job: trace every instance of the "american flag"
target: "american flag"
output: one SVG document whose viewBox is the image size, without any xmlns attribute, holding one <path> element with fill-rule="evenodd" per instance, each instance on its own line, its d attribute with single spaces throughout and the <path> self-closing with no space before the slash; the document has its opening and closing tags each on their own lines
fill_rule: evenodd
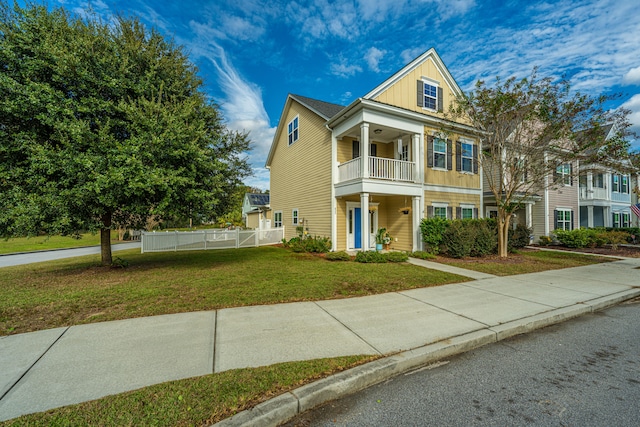
<svg viewBox="0 0 640 427">
<path fill-rule="evenodd" d="M 640 218 L 640 203 L 633 205 L 630 207 L 634 214 Z"/>
</svg>

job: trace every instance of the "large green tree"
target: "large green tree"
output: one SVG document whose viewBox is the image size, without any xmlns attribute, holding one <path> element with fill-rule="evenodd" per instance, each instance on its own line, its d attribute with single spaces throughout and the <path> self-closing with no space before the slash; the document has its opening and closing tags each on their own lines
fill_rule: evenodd
<svg viewBox="0 0 640 427">
<path fill-rule="evenodd" d="M 509 225 L 513 214 L 545 189 L 563 185 L 557 180 L 564 177 L 555 173 L 562 164 L 603 165 L 622 167 L 621 159 L 629 159 L 630 111 L 621 108 L 612 110 L 606 108 L 607 103 L 618 96 L 594 96 L 573 91 L 568 80 L 557 81 L 551 78 L 540 78 L 535 68 L 529 77 L 521 79 L 513 77 L 503 80 L 499 78 L 489 84 L 483 81 L 478 81 L 473 91 L 457 99 L 448 113 L 454 119 L 463 118 L 473 126 L 482 144 L 478 159 L 483 171 L 485 190 L 491 194 L 496 201 L 498 213 L 498 252 L 501 257 L 507 257 Z M 615 135 L 605 141 L 603 129 L 609 123 L 615 123 Z M 577 176 L 579 167 L 569 169 Z"/>
<path fill-rule="evenodd" d="M 213 218 L 228 210 L 230 199 L 250 169 L 242 153 L 249 149 L 248 135 L 227 130 L 215 104 L 208 99 L 196 69 L 182 49 L 154 30 L 148 30 L 137 19 L 118 17 L 107 23 L 95 18 L 80 18 L 60 8 L 51 11 L 42 5 L 29 4 L 25 7 L 3 3 L 0 7 L 0 185 L 0 236 L 28 236 L 42 233 L 76 235 L 82 231 L 101 231 L 102 263 L 111 264 L 110 230 L 114 224 L 139 226 L 151 215 L 163 217 L 201 215 Z"/>
</svg>

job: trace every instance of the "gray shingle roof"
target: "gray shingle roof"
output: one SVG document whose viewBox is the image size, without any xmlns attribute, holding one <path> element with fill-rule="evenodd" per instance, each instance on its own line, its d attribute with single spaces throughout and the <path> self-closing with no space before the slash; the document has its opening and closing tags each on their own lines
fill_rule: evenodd
<svg viewBox="0 0 640 427">
<path fill-rule="evenodd" d="M 330 103 L 323 101 L 298 95 L 291 94 L 291 98 L 292 97 L 302 104 L 306 106 L 327 120 L 334 116 L 343 109 L 345 108 L 344 106 L 337 104 Z"/>
</svg>

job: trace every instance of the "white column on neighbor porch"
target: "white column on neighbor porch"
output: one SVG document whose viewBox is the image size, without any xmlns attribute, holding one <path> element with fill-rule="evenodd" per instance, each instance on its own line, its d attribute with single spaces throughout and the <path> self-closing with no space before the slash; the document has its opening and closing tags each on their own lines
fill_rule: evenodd
<svg viewBox="0 0 640 427">
<path fill-rule="evenodd" d="M 421 196 L 412 196 L 412 211 L 413 233 L 413 252 L 421 250 L 421 245 L 422 239 L 420 227 L 421 215 L 420 205 L 421 203 Z"/>
<path fill-rule="evenodd" d="M 369 132 L 369 123 L 361 123 L 361 152 L 362 166 L 361 164 L 362 178 L 369 178 L 369 155 L 370 151 Z"/>
<path fill-rule="evenodd" d="M 591 172 L 587 172 L 587 182 L 586 193 L 584 198 L 587 199 L 592 199 L 594 198 L 593 189 L 593 173 Z"/>
<path fill-rule="evenodd" d="M 612 222 L 612 212 L 610 207 L 603 207 L 604 225 L 606 227 L 611 227 L 613 226 Z"/>
<path fill-rule="evenodd" d="M 588 222 L 587 226 L 590 228 L 594 227 L 594 207 L 592 204 L 591 206 L 587 206 L 587 218 Z"/>
<path fill-rule="evenodd" d="M 337 207 L 335 191 L 335 185 L 338 181 L 339 172 L 338 168 L 337 149 L 338 140 L 332 131 L 331 140 L 331 163 L 332 167 L 331 174 L 332 177 L 331 182 L 331 233 L 332 251 L 337 251 Z"/>
<path fill-rule="evenodd" d="M 369 208 L 369 193 L 360 193 L 361 209 L 361 245 L 363 252 L 370 249 L 369 243 L 370 239 Z"/>
<path fill-rule="evenodd" d="M 532 208 L 533 204 L 532 203 L 528 203 L 526 206 L 526 224 L 527 228 L 533 228 Z"/>
<path fill-rule="evenodd" d="M 415 183 L 421 183 L 420 160 L 419 162 L 420 157 L 419 153 L 420 141 L 420 135 L 415 133 L 412 137 L 412 151 L 410 159 L 411 159 L 414 165 L 413 168 L 414 177 L 413 178 Z"/>
</svg>

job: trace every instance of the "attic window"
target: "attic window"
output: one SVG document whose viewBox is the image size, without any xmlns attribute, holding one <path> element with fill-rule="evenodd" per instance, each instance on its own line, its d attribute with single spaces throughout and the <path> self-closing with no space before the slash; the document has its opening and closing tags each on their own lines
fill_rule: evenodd
<svg viewBox="0 0 640 427">
<path fill-rule="evenodd" d="M 288 144 L 291 145 L 299 139 L 299 118 L 297 115 L 288 125 Z"/>
<path fill-rule="evenodd" d="M 422 108 L 439 112 L 443 111 L 443 90 L 437 82 L 429 80 L 422 79 L 417 81 L 417 105 Z"/>
<path fill-rule="evenodd" d="M 424 107 L 430 109 L 435 110 L 437 105 L 437 87 L 424 82 Z"/>
</svg>

